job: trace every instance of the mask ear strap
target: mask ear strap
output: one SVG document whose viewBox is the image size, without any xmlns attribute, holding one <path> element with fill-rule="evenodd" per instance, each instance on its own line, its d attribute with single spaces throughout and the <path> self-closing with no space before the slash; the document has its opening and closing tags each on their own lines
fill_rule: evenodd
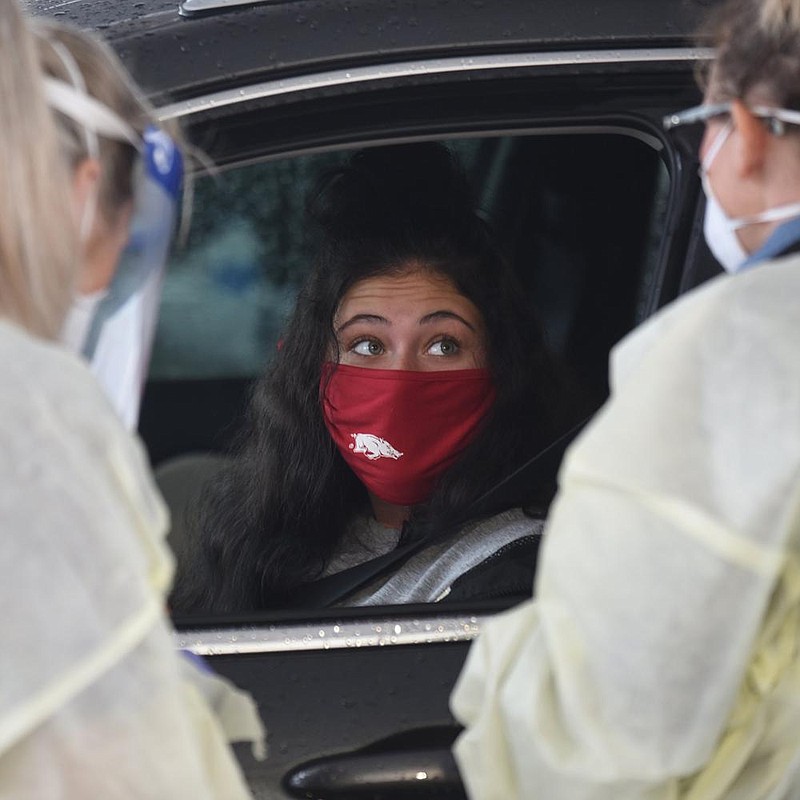
<svg viewBox="0 0 800 800">
<path fill-rule="evenodd" d="M 722 148 L 733 129 L 733 123 L 729 120 L 720 131 L 710 148 L 702 162 L 701 167 L 702 171 L 707 171 Z"/>
</svg>

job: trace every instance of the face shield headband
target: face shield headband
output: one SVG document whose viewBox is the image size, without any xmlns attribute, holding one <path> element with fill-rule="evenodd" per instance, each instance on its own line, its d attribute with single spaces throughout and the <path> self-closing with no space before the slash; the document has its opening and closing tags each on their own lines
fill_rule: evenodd
<svg viewBox="0 0 800 800">
<path fill-rule="evenodd" d="M 183 175 L 183 164 L 180 152 L 171 138 L 155 126 L 149 126 L 141 137 L 111 109 L 73 86 L 49 78 L 45 80 L 47 97 L 51 106 L 79 123 L 93 136 L 103 136 L 132 144 L 140 155 L 134 167 L 134 208 L 129 237 L 110 285 L 103 294 L 89 298 L 77 298 L 65 324 L 62 341 L 85 357 L 127 427 L 132 430 L 137 424 L 141 392 L 146 376 L 157 317 L 163 276 L 177 218 L 178 201 Z"/>
</svg>

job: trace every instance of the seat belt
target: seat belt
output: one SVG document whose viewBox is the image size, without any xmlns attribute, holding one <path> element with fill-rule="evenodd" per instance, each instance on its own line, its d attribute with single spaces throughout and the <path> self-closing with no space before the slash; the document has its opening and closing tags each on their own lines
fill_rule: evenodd
<svg viewBox="0 0 800 800">
<path fill-rule="evenodd" d="M 457 520 L 437 534 L 401 545 L 390 552 L 352 567 L 314 581 L 302 584 L 281 596 L 281 606 L 297 609 L 330 607 L 342 601 L 361 588 L 382 576 L 397 569 L 415 554 L 430 545 L 445 541 L 460 531 L 469 520 L 482 516 L 490 516 L 514 506 L 519 495 L 520 487 L 549 477 L 555 474 L 567 448 L 585 426 L 591 417 L 588 416 L 474 501 Z"/>
</svg>

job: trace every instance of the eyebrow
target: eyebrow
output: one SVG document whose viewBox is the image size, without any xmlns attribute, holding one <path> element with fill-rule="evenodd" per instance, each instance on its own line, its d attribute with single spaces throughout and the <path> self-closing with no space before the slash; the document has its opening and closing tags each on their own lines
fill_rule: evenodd
<svg viewBox="0 0 800 800">
<path fill-rule="evenodd" d="M 357 314 L 341 325 L 336 330 L 337 334 L 341 332 L 353 325 L 360 322 L 367 322 L 387 325 L 389 321 L 385 318 L 374 314 Z"/>
<path fill-rule="evenodd" d="M 420 325 L 443 319 L 453 319 L 460 322 L 472 331 L 475 331 L 475 327 L 464 318 L 455 312 L 444 310 L 439 310 L 426 315 L 419 320 Z"/>
<path fill-rule="evenodd" d="M 444 310 L 437 310 L 422 317 L 419 321 L 418 325 L 423 325 L 444 319 L 453 319 L 460 322 L 474 332 L 475 328 L 471 323 L 455 312 Z M 382 325 L 388 325 L 388 320 L 378 314 L 356 314 L 336 329 L 338 334 L 355 324 L 361 322 L 374 323 Z"/>
</svg>

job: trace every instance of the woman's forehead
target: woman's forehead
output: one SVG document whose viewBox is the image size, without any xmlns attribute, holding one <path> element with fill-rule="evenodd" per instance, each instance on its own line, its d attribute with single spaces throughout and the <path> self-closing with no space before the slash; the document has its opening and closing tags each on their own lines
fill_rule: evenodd
<svg viewBox="0 0 800 800">
<path fill-rule="evenodd" d="M 479 317 L 480 312 L 470 299 L 461 293 L 449 277 L 429 270 L 415 269 L 398 274 L 378 275 L 369 277 L 355 283 L 343 296 L 336 314 L 337 318 L 368 311 L 376 313 L 417 309 L 421 314 L 429 310 L 429 306 L 437 306 L 452 307 Z"/>
</svg>

